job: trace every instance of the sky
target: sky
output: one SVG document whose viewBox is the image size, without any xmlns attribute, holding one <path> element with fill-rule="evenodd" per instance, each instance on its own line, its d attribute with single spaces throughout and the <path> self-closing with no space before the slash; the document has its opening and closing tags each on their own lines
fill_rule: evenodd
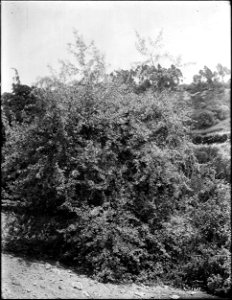
<svg viewBox="0 0 232 300">
<path fill-rule="evenodd" d="M 144 37 L 156 38 L 159 32 L 163 29 L 163 39 L 164 49 L 175 56 L 181 55 L 184 63 L 193 62 L 195 63 L 182 69 L 185 82 L 191 82 L 192 76 L 206 65 L 214 70 L 218 62 L 230 68 L 231 62 L 231 43 L 230 36 L 231 32 L 230 5 L 229 1 L 2 1 L 1 21 L 2 39 L 1 58 L 2 92 L 10 92 L 14 73 L 13 68 L 17 69 L 22 83 L 30 85 L 36 82 L 38 78 L 49 75 L 49 64 L 55 69 L 59 68 L 58 59 L 69 59 L 67 44 L 74 41 L 73 29 L 77 29 L 87 42 L 94 40 L 97 47 L 105 56 L 108 71 L 120 68 L 129 68 L 134 62 L 142 59 L 135 47 L 136 38 L 135 31 Z"/>
</svg>

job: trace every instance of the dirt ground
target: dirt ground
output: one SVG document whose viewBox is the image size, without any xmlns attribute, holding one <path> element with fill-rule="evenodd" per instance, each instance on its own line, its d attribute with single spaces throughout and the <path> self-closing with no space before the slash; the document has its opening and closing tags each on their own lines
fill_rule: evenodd
<svg viewBox="0 0 232 300">
<path fill-rule="evenodd" d="M 104 284 L 96 281 L 83 275 L 79 275 L 68 269 L 56 264 L 22 258 L 7 254 L 2 254 L 2 298 L 5 299 L 204 299 L 220 299 L 197 290 L 185 291 L 166 286 L 148 286 L 132 284 L 124 285 Z"/>
</svg>

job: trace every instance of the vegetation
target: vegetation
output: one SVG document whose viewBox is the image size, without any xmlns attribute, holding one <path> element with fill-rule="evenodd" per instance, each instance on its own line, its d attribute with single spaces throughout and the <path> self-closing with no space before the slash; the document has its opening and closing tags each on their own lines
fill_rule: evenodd
<svg viewBox="0 0 232 300">
<path fill-rule="evenodd" d="M 40 81 L 36 87 L 23 86 L 18 79 L 14 85 L 12 92 L 2 96 L 4 135 L 2 170 L 2 190 L 3 208 L 9 214 L 8 233 L 4 240 L 4 250 L 37 255 L 46 255 L 76 267 L 81 265 L 98 280 L 115 282 L 126 281 L 152 282 L 159 280 L 177 285 L 200 286 L 215 294 L 227 295 L 231 294 L 230 253 L 230 158 L 216 147 L 204 145 L 197 147 L 192 142 L 191 128 L 203 129 L 227 118 L 228 107 L 226 102 L 222 105 L 215 100 L 215 110 L 198 113 L 191 100 L 186 100 L 180 82 L 181 70 L 173 65 L 167 69 L 148 61 L 130 70 L 120 70 L 109 75 L 105 74 L 103 58 L 93 43 L 86 45 L 81 37 L 75 32 L 75 44 L 69 46 L 76 59 L 76 64 L 62 62 L 62 71 Z M 227 87 L 224 83 L 213 79 L 209 70 L 205 68 L 201 75 L 207 78 L 207 93 L 217 93 L 220 88 L 221 97 Z M 196 90 L 196 80 L 185 90 Z"/>
</svg>

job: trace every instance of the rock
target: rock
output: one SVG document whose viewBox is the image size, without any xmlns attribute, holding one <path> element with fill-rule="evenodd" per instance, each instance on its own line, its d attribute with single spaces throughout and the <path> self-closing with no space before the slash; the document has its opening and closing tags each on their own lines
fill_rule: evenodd
<svg viewBox="0 0 232 300">
<path fill-rule="evenodd" d="M 172 299 L 179 299 L 181 297 L 177 295 L 173 295 L 169 297 Z"/>
<path fill-rule="evenodd" d="M 85 291 L 83 291 L 82 294 L 87 297 L 90 297 L 89 293 Z"/>
<path fill-rule="evenodd" d="M 168 289 L 168 286 L 166 285 L 163 286 L 164 289 Z"/>
<path fill-rule="evenodd" d="M 51 265 L 47 263 L 45 265 L 46 270 L 47 270 L 51 269 Z"/>
<path fill-rule="evenodd" d="M 190 291 L 189 294 L 192 295 L 196 294 L 198 292 L 194 291 Z"/>
<path fill-rule="evenodd" d="M 134 295 L 136 295 L 142 298 L 143 297 L 143 293 L 137 292 L 135 292 Z"/>
<path fill-rule="evenodd" d="M 62 287 L 60 286 L 57 288 L 62 289 Z"/>
<path fill-rule="evenodd" d="M 82 290 L 83 289 L 82 284 L 78 282 L 79 283 L 73 283 L 72 287 L 73 285 L 73 288 L 80 290 Z"/>
</svg>

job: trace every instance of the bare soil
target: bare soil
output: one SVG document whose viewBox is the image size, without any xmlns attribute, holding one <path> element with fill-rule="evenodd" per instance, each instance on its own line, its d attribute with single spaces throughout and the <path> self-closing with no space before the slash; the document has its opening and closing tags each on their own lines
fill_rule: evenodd
<svg viewBox="0 0 232 300">
<path fill-rule="evenodd" d="M 83 275 L 76 274 L 75 272 L 58 264 L 42 261 L 29 259 L 25 257 L 19 257 L 9 254 L 2 254 L 2 298 L 5 299 L 205 299 L 220 299 L 217 297 L 209 295 L 199 290 L 184 291 L 180 289 L 176 289 L 169 286 L 148 286 L 133 284 L 121 285 L 100 283 Z"/>
</svg>

